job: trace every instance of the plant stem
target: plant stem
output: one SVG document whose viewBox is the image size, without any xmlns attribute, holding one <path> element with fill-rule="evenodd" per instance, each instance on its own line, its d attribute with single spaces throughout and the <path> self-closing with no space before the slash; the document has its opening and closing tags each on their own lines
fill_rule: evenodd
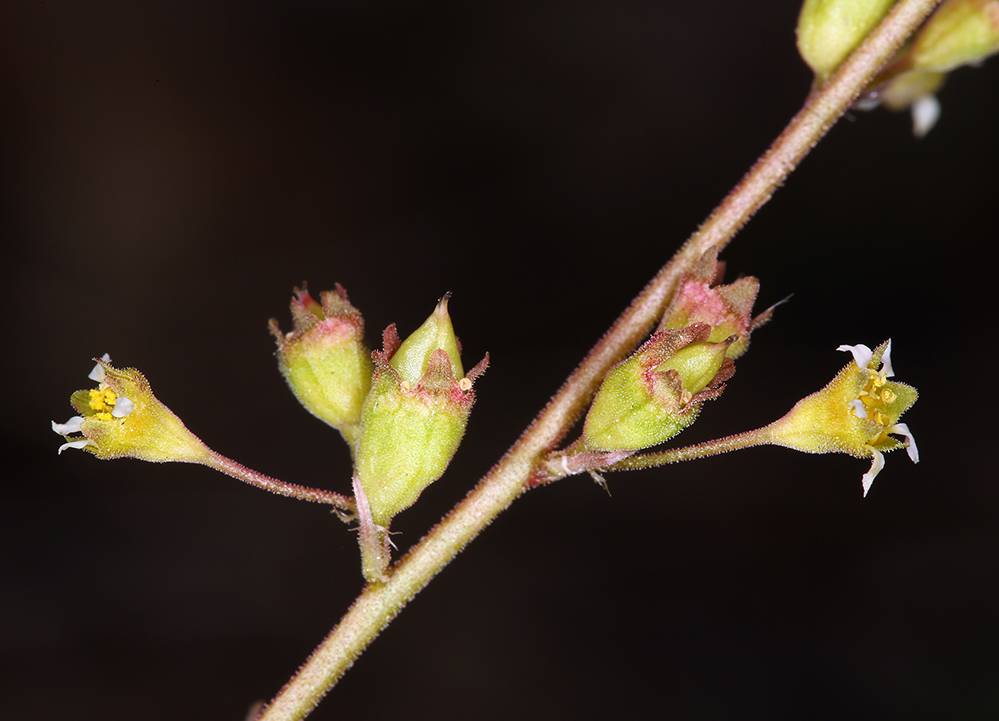
<svg viewBox="0 0 999 721">
<path fill-rule="evenodd" d="M 689 446 L 653 453 L 629 457 L 605 467 L 600 471 L 611 471 L 634 470 L 657 467 L 672 463 L 708 457 L 768 443 L 770 443 L 769 426 Z"/>
<path fill-rule="evenodd" d="M 657 321 L 683 273 L 711 246 L 723 247 L 768 199 L 806 154 L 859 95 L 879 69 L 935 6 L 938 0 L 902 0 L 829 81 L 810 95 L 804 106 L 770 148 L 715 211 L 635 299 L 592 350 L 522 436 L 463 500 L 391 569 L 387 583 L 369 583 L 339 623 L 258 718 L 262 721 L 287 721 L 304 718 L 390 621 L 455 555 L 525 490 L 528 478 L 547 453 L 554 449 L 583 411 L 608 369 L 636 346 Z"/>
<path fill-rule="evenodd" d="M 352 516 L 356 514 L 356 505 L 353 499 L 334 492 L 289 483 L 270 477 L 248 468 L 237 462 L 209 449 L 207 459 L 204 464 L 211 468 L 255 486 L 285 496 L 330 505 Z"/>
</svg>

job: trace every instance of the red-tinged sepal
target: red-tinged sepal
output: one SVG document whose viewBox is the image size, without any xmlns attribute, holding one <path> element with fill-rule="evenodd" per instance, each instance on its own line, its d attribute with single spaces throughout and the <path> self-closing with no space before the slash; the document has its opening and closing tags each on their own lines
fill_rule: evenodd
<svg viewBox="0 0 999 721">
<path fill-rule="evenodd" d="M 725 267 L 717 258 L 717 248 L 712 248 L 704 254 L 694 266 L 681 279 L 676 292 L 659 325 L 659 329 L 680 329 L 696 323 L 705 323 L 711 327 L 708 342 L 719 343 L 735 335 L 736 339 L 728 347 L 728 358 L 737 358 L 747 350 L 751 333 L 770 319 L 773 307 L 753 317 L 752 311 L 759 289 L 759 282 L 755 277 L 747 276 L 727 285 L 719 284 Z"/>
</svg>

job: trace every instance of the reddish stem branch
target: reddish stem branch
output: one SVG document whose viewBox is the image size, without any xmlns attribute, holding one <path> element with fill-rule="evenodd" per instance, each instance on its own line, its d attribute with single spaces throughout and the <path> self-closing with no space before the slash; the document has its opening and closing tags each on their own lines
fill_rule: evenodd
<svg viewBox="0 0 999 721">
<path fill-rule="evenodd" d="M 268 491 L 297 499 L 330 505 L 353 516 L 356 512 L 356 506 L 353 499 L 331 491 L 292 484 L 270 477 L 248 468 L 237 462 L 211 450 L 205 465 L 232 477 Z"/>
</svg>

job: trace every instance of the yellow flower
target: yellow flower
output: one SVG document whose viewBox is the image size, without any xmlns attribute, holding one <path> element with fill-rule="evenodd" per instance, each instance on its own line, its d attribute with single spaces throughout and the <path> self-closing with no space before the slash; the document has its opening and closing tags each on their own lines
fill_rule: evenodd
<svg viewBox="0 0 999 721">
<path fill-rule="evenodd" d="M 115 369 L 106 353 L 87 377 L 99 383 L 97 388 L 78 391 L 71 396 L 71 403 L 80 414 L 63 424 L 52 422 L 52 430 L 67 440 L 59 449 L 59 453 L 68 448 L 85 450 L 102 459 L 129 457 L 155 462 L 175 461 L 205 463 L 211 452 L 169 409 L 155 398 L 146 379 L 136 369 Z"/>
<path fill-rule="evenodd" d="M 873 350 L 864 345 L 840 345 L 838 350 L 852 353 L 854 361 L 839 372 L 825 388 L 799 401 L 786 416 L 761 430 L 767 442 L 811 453 L 843 452 L 858 457 L 872 459 L 871 469 L 862 478 L 865 496 L 884 465 L 883 453 L 905 446 L 912 461 L 919 462 L 918 450 L 912 434 L 905 423 L 899 423 L 900 416 L 914 404 L 918 395 L 916 389 L 904 384 L 887 380 L 894 375 L 890 356 L 891 344 L 890 339 Z M 904 442 L 896 439 L 893 435 L 904 437 Z"/>
</svg>

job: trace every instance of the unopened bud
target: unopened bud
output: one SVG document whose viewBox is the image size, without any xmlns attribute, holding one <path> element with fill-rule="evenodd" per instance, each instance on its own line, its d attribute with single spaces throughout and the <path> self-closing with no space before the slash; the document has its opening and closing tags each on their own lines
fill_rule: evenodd
<svg viewBox="0 0 999 721">
<path fill-rule="evenodd" d="M 372 387 L 364 404 L 356 463 L 357 474 L 368 501 L 374 524 L 387 527 L 392 517 L 414 503 L 424 488 L 441 476 L 450 462 L 462 438 L 474 399 L 473 382 L 485 369 L 489 359 L 484 359 L 465 377 L 458 355 L 458 345 L 447 310 L 446 297 L 426 322 L 393 353 L 389 339 L 396 338 L 394 331 L 386 332 L 386 351 L 373 353 L 376 365 Z"/>
<path fill-rule="evenodd" d="M 723 384 L 734 372 L 734 364 L 725 354 L 734 337 L 719 343 L 707 342 L 712 330 L 706 323 L 695 323 L 683 329 L 666 329 L 658 331 L 630 357 L 609 370 L 586 417 L 583 434 L 586 447 L 591 450 L 637 450 L 659 444 L 676 435 L 694 421 L 704 401 L 717 397 L 724 388 Z"/>
<path fill-rule="evenodd" d="M 847 57 L 879 23 L 894 4 L 896 0 L 805 0 L 799 18 L 797 29 L 797 44 L 802 57 L 815 73 L 817 83 L 821 84 L 832 75 Z"/>
<path fill-rule="evenodd" d="M 323 292 L 321 305 L 314 300 L 306 290 L 297 290 L 290 304 L 295 328 L 286 335 L 281 333 L 275 320 L 271 320 L 270 329 L 277 339 L 279 369 L 296 397 L 309 412 L 340 431 L 352 446 L 356 440 L 364 400 L 370 388 L 373 369 L 370 353 L 364 342 L 364 325 L 360 312 L 350 304 L 343 288 L 337 284 L 335 292 Z"/>
<path fill-rule="evenodd" d="M 447 308 L 450 297 L 449 292 L 441 299 L 434 312 L 421 326 L 404 341 L 392 356 L 389 362 L 399 373 L 403 380 L 415 385 L 428 369 L 432 354 L 439 349 L 445 351 L 450 361 L 455 377 L 459 378 L 463 377 L 463 371 L 458 343 Z"/>
<path fill-rule="evenodd" d="M 945 0 L 920 30 L 913 44 L 910 55 L 912 66 L 917 69 L 946 72 L 963 65 L 978 62 L 999 51 L 999 0 Z"/>
</svg>

